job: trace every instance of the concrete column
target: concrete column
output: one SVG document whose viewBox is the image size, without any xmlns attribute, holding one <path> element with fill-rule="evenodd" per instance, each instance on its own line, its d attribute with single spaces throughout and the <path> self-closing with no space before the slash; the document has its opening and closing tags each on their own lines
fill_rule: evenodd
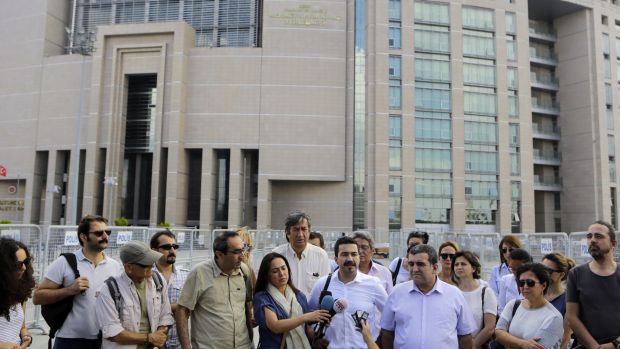
<svg viewBox="0 0 620 349">
<path fill-rule="evenodd" d="M 41 223 L 42 225 L 47 226 L 53 224 L 54 203 L 59 194 L 55 192 L 55 186 L 61 184 L 56 182 L 57 152 L 56 150 L 50 150 L 49 153 L 47 171 L 45 198 L 45 204 L 43 210 L 43 217 Z"/>
<path fill-rule="evenodd" d="M 231 148 L 230 151 L 229 182 L 228 211 L 228 226 L 231 228 L 240 226 L 242 222 L 241 220 L 242 206 L 242 188 L 243 172 L 242 174 L 243 166 L 243 159 L 241 155 L 241 150 L 237 148 Z"/>
<path fill-rule="evenodd" d="M 214 190 L 215 186 L 215 159 L 213 149 L 209 148 L 203 148 L 202 163 L 200 212 L 200 229 L 213 229 L 215 196 Z"/>
<path fill-rule="evenodd" d="M 271 228 L 271 208 L 272 190 L 270 180 L 265 176 L 260 174 L 260 164 L 259 166 L 258 194 L 257 213 L 257 229 L 266 229 Z"/>
</svg>

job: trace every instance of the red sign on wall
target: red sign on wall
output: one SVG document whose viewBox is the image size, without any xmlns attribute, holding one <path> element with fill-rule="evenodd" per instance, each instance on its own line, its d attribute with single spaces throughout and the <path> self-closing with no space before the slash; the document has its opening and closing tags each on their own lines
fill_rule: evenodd
<svg viewBox="0 0 620 349">
<path fill-rule="evenodd" d="M 0 176 L 6 177 L 7 175 L 7 170 L 4 166 L 0 165 Z"/>
</svg>

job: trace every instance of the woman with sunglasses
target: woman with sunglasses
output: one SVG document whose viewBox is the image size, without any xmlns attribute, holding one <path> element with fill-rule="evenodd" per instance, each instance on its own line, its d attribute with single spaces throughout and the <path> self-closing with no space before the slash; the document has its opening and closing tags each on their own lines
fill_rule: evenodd
<svg viewBox="0 0 620 349">
<path fill-rule="evenodd" d="M 459 251 L 459 247 L 457 243 L 453 241 L 445 241 L 440 245 L 438 250 L 441 264 L 442 268 L 438 276 L 440 280 L 441 280 L 449 284 L 455 285 L 455 284 L 451 276 L 452 272 L 451 268 L 455 254 Z"/>
<path fill-rule="evenodd" d="M 479 259 L 473 252 L 467 251 L 460 251 L 455 254 L 451 267 L 452 279 L 463 294 L 472 312 L 477 327 L 472 336 L 474 348 L 488 348 L 493 334 L 496 322 L 497 306 L 496 298 L 494 294 L 485 283 L 480 280 L 481 270 L 481 265 Z"/>
<path fill-rule="evenodd" d="M 31 296 L 35 283 L 33 275 L 33 268 L 31 264 L 31 258 L 27 247 L 22 243 L 13 239 L 4 237 L 0 239 L 0 296 L 0 340 L 0 348 L 8 348 L 12 349 L 25 348 L 31 345 L 32 339 L 25 325 L 25 302 Z"/>
<path fill-rule="evenodd" d="M 501 278 L 506 275 L 512 274 L 508 266 L 509 256 L 513 249 L 521 248 L 522 244 L 518 237 L 514 235 L 506 235 L 500 240 L 499 246 L 500 264 L 492 268 L 491 276 L 489 281 L 489 285 L 495 294 L 497 299 L 499 297 L 500 283 Z"/>
<path fill-rule="evenodd" d="M 513 316 L 514 303 L 519 300 L 513 300 L 508 303 L 501 314 L 495 330 L 496 340 L 501 344 L 508 348 L 541 349 L 559 349 L 563 333 L 563 321 L 562 316 L 552 304 L 544 298 L 550 285 L 551 279 L 545 266 L 540 263 L 525 263 L 516 270 L 516 277 L 519 287 L 524 298 L 517 306 Z"/>
<path fill-rule="evenodd" d="M 560 313 L 564 318 L 566 310 L 566 282 L 569 270 L 576 266 L 576 262 L 560 253 L 555 252 L 548 254 L 543 257 L 542 264 L 546 267 L 548 272 L 550 275 L 550 285 L 545 297 Z M 561 344 L 561 348 L 565 348 L 569 341 L 572 331 L 568 325 L 568 323 L 565 319 L 564 324 L 564 333 Z"/>
<path fill-rule="evenodd" d="M 264 256 L 259 269 L 255 290 L 254 301 L 254 315 L 259 327 L 259 340 L 258 349 L 280 349 L 284 348 L 295 349 L 310 349 L 310 344 L 306 334 L 305 324 L 308 322 L 329 321 L 330 317 L 329 312 L 325 310 L 318 310 L 310 312 L 305 295 L 292 284 L 289 264 L 285 257 L 280 254 L 272 252 Z"/>
</svg>

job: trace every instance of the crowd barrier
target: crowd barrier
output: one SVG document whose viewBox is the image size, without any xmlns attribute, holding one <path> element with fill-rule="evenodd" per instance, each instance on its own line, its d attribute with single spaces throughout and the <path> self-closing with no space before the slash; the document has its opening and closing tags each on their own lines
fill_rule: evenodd
<svg viewBox="0 0 620 349">
<path fill-rule="evenodd" d="M 47 268 L 61 253 L 72 252 L 80 248 L 77 236 L 77 226 L 49 226 L 46 230 L 36 225 L 0 225 L 0 235 L 11 237 L 22 242 L 28 247 L 34 262 L 35 278 L 40 281 Z M 545 254 L 558 251 L 574 259 L 578 265 L 590 260 L 585 232 L 574 232 L 570 234 L 560 233 L 517 234 L 523 243 L 523 247 L 529 251 L 535 261 L 540 261 Z M 480 257 L 483 268 L 482 279 L 488 279 L 492 268 L 500 263 L 499 254 L 499 244 L 501 237 L 499 233 L 477 232 L 429 231 L 429 244 L 437 248 L 443 242 L 449 240 L 456 241 L 462 249 L 476 252 Z M 177 267 L 191 269 L 196 263 L 213 258 L 212 242 L 214 237 L 223 231 L 219 229 L 209 230 L 190 228 L 172 228 L 180 248 L 177 252 Z M 119 248 L 128 241 L 137 240 L 149 243 L 151 237 L 162 228 L 132 227 L 112 227 L 106 255 L 119 259 Z M 284 230 L 249 230 L 253 238 L 252 267 L 257 270 L 264 255 L 270 252 L 276 247 L 287 242 Z M 392 258 L 406 256 L 408 230 L 389 233 L 389 260 L 382 260 L 386 266 Z M 29 303 L 26 314 L 28 328 L 44 330 L 46 327 L 40 314 L 40 309 Z M 345 234 L 349 235 L 353 232 L 325 231 L 323 235 L 328 255 L 333 258 L 333 248 L 336 240 Z M 620 259 L 620 251 L 616 250 L 616 260 Z M 365 232 L 374 237 L 373 232 Z M 378 244 L 383 248 L 386 244 Z"/>
</svg>

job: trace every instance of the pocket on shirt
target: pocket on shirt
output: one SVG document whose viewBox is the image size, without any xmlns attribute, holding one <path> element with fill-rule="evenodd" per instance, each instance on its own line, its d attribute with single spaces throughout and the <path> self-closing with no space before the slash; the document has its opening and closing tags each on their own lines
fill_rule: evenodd
<svg viewBox="0 0 620 349">
<path fill-rule="evenodd" d="M 121 309 L 122 319 L 121 323 L 124 328 L 127 329 L 139 328 L 139 324 L 136 326 L 133 322 L 137 320 L 134 318 L 134 314 L 138 313 L 138 315 L 140 311 L 139 304 L 137 305 L 130 301 L 124 300 L 123 304 L 123 308 Z"/>
<path fill-rule="evenodd" d="M 157 291 L 154 297 L 152 298 L 154 314 L 156 314 L 155 318 L 159 318 L 158 317 L 162 310 L 162 303 L 161 294 L 158 292 Z"/>
</svg>

